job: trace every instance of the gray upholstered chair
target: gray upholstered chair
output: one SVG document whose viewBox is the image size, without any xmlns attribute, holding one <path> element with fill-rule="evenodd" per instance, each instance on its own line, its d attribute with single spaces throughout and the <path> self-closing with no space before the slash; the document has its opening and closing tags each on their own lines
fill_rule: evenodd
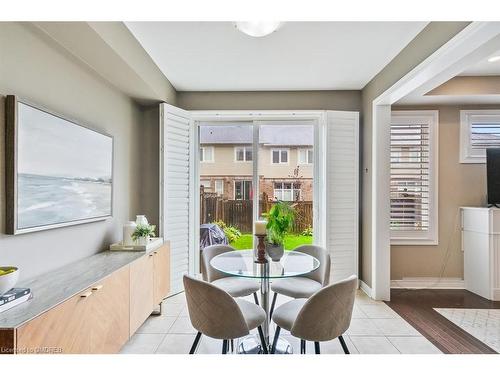
<svg viewBox="0 0 500 375">
<path fill-rule="evenodd" d="M 271 289 L 274 293 L 270 311 L 272 317 L 278 293 L 293 298 L 308 298 L 323 287 L 323 286 L 328 285 L 330 276 L 330 257 L 326 249 L 320 246 L 314 245 L 302 245 L 295 248 L 293 251 L 301 252 L 312 256 L 318 259 L 320 263 L 320 265 L 318 269 L 303 276 L 280 279 L 272 282 Z"/>
<path fill-rule="evenodd" d="M 198 332 L 191 348 L 190 354 L 194 354 L 202 334 L 217 339 L 223 339 L 222 351 L 222 355 L 227 353 L 230 340 L 248 335 L 251 329 L 257 328 L 260 336 L 263 352 L 267 354 L 267 349 L 261 325 L 266 319 L 265 311 L 259 306 L 253 303 L 240 299 L 235 299 L 223 290 L 207 282 L 185 275 L 183 279 L 188 310 L 191 323 Z"/>
<path fill-rule="evenodd" d="M 277 325 L 273 342 L 271 353 L 274 353 L 281 329 L 288 330 L 294 336 L 301 339 L 301 353 L 305 354 L 306 341 L 313 341 L 315 344 L 315 350 L 316 354 L 320 353 L 320 342 L 332 340 L 338 338 L 345 353 L 350 354 L 342 335 L 349 327 L 351 320 L 358 280 L 356 276 L 353 275 L 348 278 L 325 287 L 318 291 L 307 299 L 296 299 L 279 306 L 274 313 L 272 319 Z"/>
<path fill-rule="evenodd" d="M 211 259 L 220 254 L 235 250 L 234 248 L 228 245 L 212 245 L 207 247 L 202 251 L 201 262 L 201 268 L 203 280 L 207 281 L 229 293 L 233 297 L 243 297 L 253 294 L 255 303 L 258 304 L 257 292 L 260 288 L 260 284 L 258 281 L 234 276 L 228 276 L 222 272 L 214 268 L 210 263 Z"/>
</svg>

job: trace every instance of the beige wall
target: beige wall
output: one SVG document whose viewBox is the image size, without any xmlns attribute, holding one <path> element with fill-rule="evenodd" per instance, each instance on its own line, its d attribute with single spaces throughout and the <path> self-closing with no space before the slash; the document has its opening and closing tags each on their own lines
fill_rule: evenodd
<svg viewBox="0 0 500 375">
<path fill-rule="evenodd" d="M 214 147 L 214 162 L 199 162 L 200 171 L 200 175 L 221 176 L 245 176 L 243 175 L 253 176 L 253 166 L 252 162 L 235 162 L 234 145 L 204 145 L 205 147 Z"/>
<path fill-rule="evenodd" d="M 252 109 L 261 110 L 335 110 L 358 111 L 361 109 L 361 91 L 356 91 L 347 90 L 343 91 L 274 91 L 252 92 L 177 92 L 177 105 L 182 108 L 189 110 L 248 110 Z"/>
<path fill-rule="evenodd" d="M 362 124 L 361 128 L 362 148 L 362 166 L 361 189 L 362 194 L 361 235 L 360 274 L 363 281 L 370 286 L 372 278 L 371 271 L 371 196 L 372 171 L 371 167 L 372 155 L 372 104 L 373 100 L 433 53 L 470 23 L 468 22 L 431 22 L 379 73 L 362 89 Z"/>
<path fill-rule="evenodd" d="M 147 119 L 143 108 L 116 88 L 38 29 L 27 24 L 10 23 L 0 23 L 0 198 L 0 263 L 4 265 L 20 266 L 22 279 L 40 274 L 103 250 L 112 242 L 121 239 L 122 223 L 143 211 L 144 201 L 153 191 L 157 202 L 157 169 L 154 163 L 151 171 L 144 171 L 143 160 L 157 160 L 157 151 L 142 147 L 144 142 L 156 144 L 157 138 L 146 139 L 142 124 L 151 122 Z M 112 218 L 104 221 L 14 236 L 3 234 L 5 230 L 4 131 L 4 97 L 8 94 L 14 94 L 89 126 L 113 135 L 115 143 L 114 158 L 114 213 Z"/>
<path fill-rule="evenodd" d="M 485 164 L 460 164 L 459 156 L 460 109 L 471 109 L 494 108 L 490 106 L 441 106 L 437 107 L 427 106 L 393 106 L 393 110 L 410 109 L 426 109 L 439 111 L 439 173 L 438 214 L 439 231 L 438 246 L 391 246 L 391 279 L 398 280 L 407 277 L 463 277 L 463 254 L 460 248 L 459 207 L 464 206 L 482 206 L 486 204 L 486 171 Z"/>
</svg>

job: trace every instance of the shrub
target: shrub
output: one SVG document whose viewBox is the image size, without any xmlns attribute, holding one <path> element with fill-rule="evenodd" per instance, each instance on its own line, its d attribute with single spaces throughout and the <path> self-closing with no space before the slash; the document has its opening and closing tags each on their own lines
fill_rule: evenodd
<svg viewBox="0 0 500 375">
<path fill-rule="evenodd" d="M 230 243 L 232 243 L 239 239 L 242 235 L 239 229 L 233 226 L 229 226 L 221 220 L 219 220 L 212 223 L 215 224 L 219 226 L 223 231 L 227 238 Z"/>
<path fill-rule="evenodd" d="M 310 226 L 307 227 L 307 228 L 302 231 L 301 235 L 306 236 L 313 236 L 313 228 Z"/>
</svg>

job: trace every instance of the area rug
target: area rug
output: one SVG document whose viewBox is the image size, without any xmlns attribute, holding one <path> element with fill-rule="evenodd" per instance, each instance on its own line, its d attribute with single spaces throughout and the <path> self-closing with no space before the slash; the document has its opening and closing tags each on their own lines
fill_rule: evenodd
<svg viewBox="0 0 500 375">
<path fill-rule="evenodd" d="M 434 310 L 468 333 L 487 345 L 498 353 L 500 353 L 500 309 L 475 309 L 453 308 L 434 308 Z"/>
</svg>

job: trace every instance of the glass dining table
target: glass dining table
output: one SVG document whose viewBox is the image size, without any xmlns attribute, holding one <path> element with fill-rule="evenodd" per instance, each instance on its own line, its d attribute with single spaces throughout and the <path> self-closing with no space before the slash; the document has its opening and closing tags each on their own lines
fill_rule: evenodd
<svg viewBox="0 0 500 375">
<path fill-rule="evenodd" d="M 234 276 L 246 278 L 260 279 L 260 304 L 266 313 L 266 319 L 262 326 L 265 340 L 270 350 L 270 334 L 269 330 L 270 324 L 269 300 L 270 284 L 271 280 L 284 278 L 302 276 L 315 270 L 319 267 L 320 263 L 318 259 L 310 255 L 294 251 L 286 251 L 281 260 L 276 262 L 267 257 L 267 263 L 255 263 L 255 250 L 241 250 L 223 253 L 213 258 L 210 263 L 214 268 L 229 276 Z M 240 340 L 237 347 L 238 353 L 245 354 L 254 354 L 262 352 L 260 341 L 255 335 L 250 335 Z M 292 353 L 292 347 L 285 339 L 280 338 L 276 348 L 276 353 Z"/>
</svg>

